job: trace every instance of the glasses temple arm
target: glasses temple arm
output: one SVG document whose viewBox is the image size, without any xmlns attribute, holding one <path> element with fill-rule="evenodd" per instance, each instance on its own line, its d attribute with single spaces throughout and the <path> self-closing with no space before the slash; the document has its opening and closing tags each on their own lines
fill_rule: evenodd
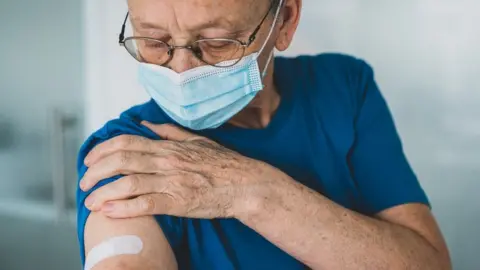
<svg viewBox="0 0 480 270">
<path fill-rule="evenodd" d="M 127 12 L 127 13 L 124 20 L 121 31 L 119 35 L 119 44 L 123 44 L 125 36 L 124 37 L 125 33 L 126 25 L 129 15 L 129 12 Z"/>
<path fill-rule="evenodd" d="M 256 36 L 261 28 L 261 27 L 267 18 L 274 6 L 274 2 L 276 1 L 272 1 L 272 2 L 268 11 L 261 21 L 257 27 L 251 35 L 248 40 L 247 46 L 251 45 L 255 40 L 256 38 Z"/>
</svg>

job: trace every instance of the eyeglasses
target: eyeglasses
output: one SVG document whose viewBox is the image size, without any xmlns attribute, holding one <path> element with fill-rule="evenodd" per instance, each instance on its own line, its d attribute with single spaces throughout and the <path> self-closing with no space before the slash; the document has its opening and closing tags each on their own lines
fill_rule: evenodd
<svg viewBox="0 0 480 270">
<path fill-rule="evenodd" d="M 230 67 L 240 62 L 245 55 L 246 50 L 256 39 L 258 33 L 274 6 L 273 1 L 268 11 L 254 31 L 249 37 L 247 42 L 243 42 L 235 39 L 219 38 L 214 38 L 200 39 L 195 41 L 189 45 L 185 46 L 174 46 L 157 39 L 146 37 L 139 37 L 135 36 L 124 38 L 129 12 L 126 16 L 119 37 L 119 44 L 125 48 L 130 55 L 140 62 L 158 65 L 165 65 L 173 58 L 175 49 L 187 49 L 191 51 L 195 57 L 205 64 L 218 67 Z"/>
</svg>

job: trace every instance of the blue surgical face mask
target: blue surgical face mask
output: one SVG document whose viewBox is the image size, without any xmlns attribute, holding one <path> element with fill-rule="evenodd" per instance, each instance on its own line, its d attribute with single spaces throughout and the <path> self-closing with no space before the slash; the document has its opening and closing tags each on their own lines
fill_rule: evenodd
<svg viewBox="0 0 480 270">
<path fill-rule="evenodd" d="M 213 129 L 222 125 L 247 106 L 264 87 L 262 82 L 273 54 L 272 52 L 262 73 L 259 68 L 258 59 L 271 35 L 276 23 L 281 5 L 280 2 L 274 21 L 267 38 L 260 51 L 244 57 L 239 63 L 231 67 L 225 68 L 210 66 L 202 66 L 179 73 L 162 66 L 144 63 L 140 64 L 139 73 L 139 80 L 149 94 L 168 116 L 180 125 L 193 130 Z M 227 66 L 229 61 L 219 65 Z M 234 59 L 231 63 L 236 62 Z"/>
</svg>

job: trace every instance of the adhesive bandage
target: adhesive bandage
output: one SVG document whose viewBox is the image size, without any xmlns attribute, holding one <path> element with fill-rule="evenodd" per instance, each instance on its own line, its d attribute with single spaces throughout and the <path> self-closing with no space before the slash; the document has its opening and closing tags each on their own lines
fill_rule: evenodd
<svg viewBox="0 0 480 270">
<path fill-rule="evenodd" d="M 124 236 L 120 236 L 111 238 L 103 242 L 91 249 L 87 256 L 84 269 L 86 270 L 90 270 L 96 265 L 100 262 L 108 258 L 121 255 L 133 255 L 138 254 L 142 251 L 143 247 L 143 243 L 139 237 L 131 235 Z"/>
</svg>

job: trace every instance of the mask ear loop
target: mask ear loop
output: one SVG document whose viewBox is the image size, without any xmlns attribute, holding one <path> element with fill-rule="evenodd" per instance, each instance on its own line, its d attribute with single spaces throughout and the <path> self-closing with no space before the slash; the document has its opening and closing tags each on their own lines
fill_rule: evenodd
<svg viewBox="0 0 480 270">
<path fill-rule="evenodd" d="M 268 68 L 268 67 L 270 63 L 273 58 L 274 54 L 273 50 L 270 54 L 263 71 L 262 74 L 262 78 L 265 78 L 267 74 Z"/>
<path fill-rule="evenodd" d="M 259 54 L 261 54 L 266 46 L 268 42 L 268 41 L 273 33 L 274 30 L 278 19 L 278 17 L 280 13 L 281 8 L 283 5 L 283 0 L 280 0 L 279 5 L 277 8 L 274 19 L 274 21 L 270 29 L 267 37 L 264 43 L 258 53 Z"/>
<path fill-rule="evenodd" d="M 273 33 L 274 30 L 277 23 L 281 8 L 282 8 L 284 0 L 280 0 L 279 4 L 276 11 L 273 23 L 270 29 L 267 37 L 264 43 L 259 51 L 257 55 L 257 60 L 258 58 L 258 56 L 262 53 L 266 46 Z M 265 77 L 267 73 L 267 69 L 273 57 L 274 53 L 274 51 L 272 50 L 262 73 L 262 78 L 264 78 Z"/>
</svg>

